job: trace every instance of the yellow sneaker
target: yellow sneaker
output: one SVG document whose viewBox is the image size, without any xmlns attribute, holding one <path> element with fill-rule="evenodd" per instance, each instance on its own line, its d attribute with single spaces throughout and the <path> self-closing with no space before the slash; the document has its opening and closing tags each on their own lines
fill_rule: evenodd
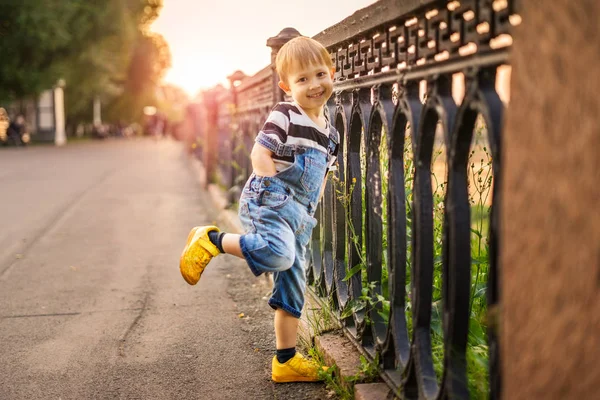
<svg viewBox="0 0 600 400">
<path fill-rule="evenodd" d="M 278 361 L 276 356 L 273 357 L 272 364 L 272 380 L 279 383 L 292 382 L 315 382 L 323 380 L 317 375 L 320 368 L 318 364 L 305 358 L 297 351 L 293 357 L 283 364 Z M 329 368 L 327 367 L 320 367 L 325 371 Z"/>
<path fill-rule="evenodd" d="M 180 270 L 183 277 L 188 284 L 195 285 L 199 280 L 202 273 L 207 265 L 213 257 L 221 253 L 215 245 L 209 240 L 208 233 L 212 231 L 220 231 L 216 226 L 204 226 L 202 227 L 196 227 L 192 229 L 188 236 L 186 245 L 180 257 Z"/>
</svg>

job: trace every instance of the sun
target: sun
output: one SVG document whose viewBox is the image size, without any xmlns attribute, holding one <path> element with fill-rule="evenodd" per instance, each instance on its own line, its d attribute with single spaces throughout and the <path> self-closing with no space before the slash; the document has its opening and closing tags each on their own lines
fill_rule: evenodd
<svg viewBox="0 0 600 400">
<path fill-rule="evenodd" d="M 177 74 L 177 71 L 174 71 L 172 67 L 167 73 L 163 79 L 163 82 L 167 84 L 171 84 L 181 88 L 190 96 L 194 96 L 200 88 L 187 77 L 182 74 Z"/>
</svg>

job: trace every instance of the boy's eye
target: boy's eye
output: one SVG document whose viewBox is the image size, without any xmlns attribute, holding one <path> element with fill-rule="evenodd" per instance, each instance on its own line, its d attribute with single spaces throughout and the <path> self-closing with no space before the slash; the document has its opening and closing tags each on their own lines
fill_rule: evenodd
<svg viewBox="0 0 600 400">
<path fill-rule="evenodd" d="M 297 82 L 302 82 L 306 81 L 306 78 L 302 77 L 304 78 L 299 78 Z"/>
<path fill-rule="evenodd" d="M 325 72 L 319 72 L 318 75 L 318 77 L 322 77 L 325 76 Z"/>
</svg>

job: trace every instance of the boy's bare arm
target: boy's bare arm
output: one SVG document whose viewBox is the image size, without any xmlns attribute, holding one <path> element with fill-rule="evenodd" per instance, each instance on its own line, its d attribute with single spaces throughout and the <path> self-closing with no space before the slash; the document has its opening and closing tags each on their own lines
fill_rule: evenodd
<svg viewBox="0 0 600 400">
<path fill-rule="evenodd" d="M 255 174 L 261 176 L 273 176 L 277 173 L 273 159 L 273 152 L 261 145 L 257 143 L 255 143 L 251 152 L 251 160 L 253 169 Z"/>
</svg>

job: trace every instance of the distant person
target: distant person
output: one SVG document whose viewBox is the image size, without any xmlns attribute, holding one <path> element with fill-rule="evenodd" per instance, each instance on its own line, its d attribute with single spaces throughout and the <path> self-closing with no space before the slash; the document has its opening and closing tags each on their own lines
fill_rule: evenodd
<svg viewBox="0 0 600 400">
<path fill-rule="evenodd" d="M 161 139 L 164 137 L 166 124 L 165 123 L 165 119 L 163 115 L 159 113 L 158 112 L 155 116 L 153 129 L 155 139 Z"/>
<path fill-rule="evenodd" d="M 256 277 L 266 272 L 274 272 L 274 288 L 268 303 L 275 311 L 274 322 L 276 341 L 276 353 L 272 361 L 272 381 L 279 382 L 319 381 L 319 366 L 296 351 L 298 323 L 304 303 L 306 284 L 306 253 L 312 231 L 318 221 L 312 216 L 323 192 L 326 174 L 333 167 L 337 154 L 339 135 L 324 115 L 324 106 L 332 93 L 334 69 L 328 52 L 319 42 L 306 37 L 298 37 L 285 44 L 277 55 L 276 67 L 281 80 L 278 86 L 293 98 L 293 102 L 282 102 L 275 105 L 258 135 L 251 153 L 253 172 L 244 187 L 239 203 L 239 216 L 246 232 L 242 235 L 222 232 L 215 226 L 200 226 L 192 229 L 180 259 L 180 269 L 185 281 L 192 285 L 196 284 L 210 259 L 225 252 L 244 259 Z"/>
<path fill-rule="evenodd" d="M 19 114 L 9 125 L 7 132 L 7 142 L 12 143 L 17 146 L 25 146 L 28 141 L 24 140 L 25 130 L 25 120 L 23 115 Z"/>
<path fill-rule="evenodd" d="M 10 124 L 10 120 L 6 111 L 4 108 L 0 107 L 0 143 L 4 145 L 8 144 L 7 143 L 8 135 L 8 128 Z"/>
</svg>

